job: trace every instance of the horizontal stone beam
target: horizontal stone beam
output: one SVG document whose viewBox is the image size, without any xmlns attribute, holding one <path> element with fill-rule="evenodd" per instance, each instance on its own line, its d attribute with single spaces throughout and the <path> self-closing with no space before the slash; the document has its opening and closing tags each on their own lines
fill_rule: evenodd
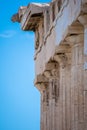
<svg viewBox="0 0 87 130">
<path fill-rule="evenodd" d="M 27 8 L 26 6 L 21 6 L 19 10 L 18 9 L 18 13 L 14 14 L 11 19 L 13 23 L 14 22 L 21 22 L 22 17 L 24 14 Z"/>
</svg>

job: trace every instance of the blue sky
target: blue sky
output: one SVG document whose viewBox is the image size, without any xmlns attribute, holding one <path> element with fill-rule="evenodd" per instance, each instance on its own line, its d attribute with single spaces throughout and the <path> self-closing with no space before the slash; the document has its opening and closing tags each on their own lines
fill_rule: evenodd
<svg viewBox="0 0 87 130">
<path fill-rule="evenodd" d="M 16 23 L 12 23 L 10 19 L 13 14 L 17 12 L 18 8 L 22 5 L 26 5 L 31 2 L 49 2 L 50 0 L 37 0 L 32 1 L 26 0 L 1 0 L 0 3 L 0 130 L 40 130 L 40 96 L 39 91 L 35 88 L 33 84 L 34 76 L 34 59 L 33 61 L 34 53 L 34 36 L 33 32 L 25 32 L 20 29 L 20 24 Z"/>
</svg>

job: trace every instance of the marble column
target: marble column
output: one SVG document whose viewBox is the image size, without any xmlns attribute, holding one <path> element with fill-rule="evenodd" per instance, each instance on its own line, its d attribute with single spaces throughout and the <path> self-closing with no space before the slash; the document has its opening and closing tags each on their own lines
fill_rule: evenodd
<svg viewBox="0 0 87 130">
<path fill-rule="evenodd" d="M 48 88 L 46 88 L 41 94 L 41 130 L 49 130 L 49 97 Z"/>
<path fill-rule="evenodd" d="M 83 70 L 83 59 L 84 57 L 83 52 L 84 48 L 83 50 L 84 45 L 83 47 L 83 42 L 78 41 L 80 42 L 76 43 L 72 46 L 72 63 L 71 76 L 72 74 L 71 83 L 71 130 L 80 130 L 84 129 L 84 87 L 83 80 L 84 82 L 83 77 L 84 77 Z"/>
<path fill-rule="evenodd" d="M 54 56 L 54 58 L 57 62 L 58 60 L 59 66 L 59 94 L 57 106 L 58 106 L 57 109 L 58 116 L 57 119 L 57 128 L 60 130 L 69 130 L 71 129 L 70 124 L 71 126 L 70 122 L 71 114 L 70 108 L 71 108 L 70 104 L 71 106 L 71 94 L 70 96 L 71 92 L 70 93 L 71 89 L 71 53 L 70 46 L 67 50 L 66 47 L 68 45 L 65 45 L 65 49 L 64 48 L 62 49 L 67 51 L 65 52 L 67 53 L 60 53 Z"/>
<path fill-rule="evenodd" d="M 85 13 L 79 16 L 78 20 L 79 20 L 84 27 L 84 130 L 87 130 L 87 11 L 85 10 L 87 7 L 86 5 L 86 8 L 84 8 Z"/>
<path fill-rule="evenodd" d="M 58 126 L 57 128 L 58 120 L 58 112 L 57 109 L 58 111 L 57 107 L 58 109 L 57 102 L 58 104 L 59 90 L 59 80 L 54 78 L 51 78 L 49 81 L 49 124 L 50 122 L 49 130 L 57 130 Z"/>
</svg>

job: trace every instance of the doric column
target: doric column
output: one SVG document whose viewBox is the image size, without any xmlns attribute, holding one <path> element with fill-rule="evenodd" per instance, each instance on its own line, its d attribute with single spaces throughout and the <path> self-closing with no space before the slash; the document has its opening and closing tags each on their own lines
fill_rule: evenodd
<svg viewBox="0 0 87 130">
<path fill-rule="evenodd" d="M 59 66 L 58 62 L 57 62 L 53 60 L 50 61 L 50 62 L 46 64 L 44 74 L 48 79 L 48 93 L 49 97 L 48 95 L 49 99 L 48 114 L 48 118 L 49 116 L 48 121 L 48 129 L 46 130 L 57 130 L 58 126 L 58 105 L 59 91 L 59 86 L 60 88 L 59 83 L 60 79 L 59 74 Z"/>
<path fill-rule="evenodd" d="M 38 75 L 35 80 L 35 86 L 37 87 L 41 94 L 41 125 L 40 123 L 41 130 L 48 130 L 48 126 L 49 122 L 48 123 L 49 119 L 48 114 L 49 100 L 48 84 L 48 79 L 43 75 Z"/>
<path fill-rule="evenodd" d="M 59 80 L 60 82 L 59 75 L 59 67 L 58 63 L 54 61 L 51 61 L 45 65 L 45 67 L 44 74 L 42 75 L 38 75 L 36 78 L 35 82 L 35 86 L 40 90 L 41 96 L 41 130 L 57 130 L 58 126 L 58 106 L 59 108 L 58 104 L 59 90 Z"/>
<path fill-rule="evenodd" d="M 58 68 L 60 68 L 59 71 L 60 78 L 59 85 L 59 91 L 58 106 L 58 111 L 57 109 L 58 115 L 58 120 L 57 118 L 58 122 L 57 120 L 58 126 L 56 127 L 60 129 L 58 130 L 70 130 L 70 114 L 71 116 L 70 109 L 70 95 L 71 97 L 70 93 L 71 77 L 71 55 L 70 48 L 66 49 L 67 44 L 66 46 L 65 44 L 65 49 L 64 48 L 60 48 L 63 49 L 62 52 L 63 53 L 57 53 L 54 57 L 54 59 L 58 62 L 60 67 Z M 65 53 L 65 50 L 66 50 L 67 53 Z"/>
<path fill-rule="evenodd" d="M 59 83 L 59 71 L 58 73 L 59 70 L 58 69 L 54 69 L 53 71 L 52 69 L 52 75 L 49 80 L 49 124 L 50 122 L 49 130 L 57 130 L 58 129 L 57 124 L 58 126 L 58 105 L 59 91 L 59 86 L 60 88 Z"/>
<path fill-rule="evenodd" d="M 72 48 L 72 68 L 71 72 L 72 76 L 71 85 L 71 102 L 72 106 L 71 107 L 72 117 L 71 121 L 72 119 L 71 128 L 74 130 L 79 130 L 77 129 L 81 130 L 84 129 L 84 115 L 83 117 L 84 113 L 84 89 L 83 80 L 84 82 L 83 77 L 83 57 L 84 59 L 83 52 L 83 42 L 79 42 L 79 43 L 73 45 Z"/>
<path fill-rule="evenodd" d="M 48 116 L 49 112 L 48 114 L 49 108 L 49 95 L 48 88 L 46 88 L 43 92 L 42 90 L 41 97 L 41 130 L 49 130 L 48 126 L 49 128 L 49 114 Z"/>
<path fill-rule="evenodd" d="M 78 17 L 80 18 L 78 18 L 80 22 L 81 22 L 84 27 L 84 130 L 87 130 L 87 5 L 86 3 L 83 9 L 83 12 L 86 12 L 82 15 Z M 86 2 L 86 1 L 85 0 L 85 2 Z"/>
<path fill-rule="evenodd" d="M 80 130 L 84 129 L 84 87 L 83 80 L 84 82 L 83 78 L 84 80 L 83 76 L 83 72 L 84 64 L 83 65 L 84 57 L 84 53 L 83 55 L 84 48 L 83 50 L 84 44 L 84 35 L 82 32 L 81 34 L 71 35 L 66 38 L 67 42 L 71 44 L 71 119 L 70 117 L 71 121 L 71 130 Z M 81 25 L 77 25 L 77 27 L 79 26 Z M 82 29 L 83 31 L 83 28 Z"/>
</svg>

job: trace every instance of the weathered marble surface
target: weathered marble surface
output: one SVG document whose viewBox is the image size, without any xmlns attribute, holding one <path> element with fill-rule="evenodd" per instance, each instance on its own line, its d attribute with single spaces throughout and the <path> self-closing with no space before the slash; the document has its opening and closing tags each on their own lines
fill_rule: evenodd
<svg viewBox="0 0 87 130">
<path fill-rule="evenodd" d="M 12 17 L 13 22 L 17 21 L 20 22 L 23 30 L 33 30 L 35 33 L 35 58 L 34 56 L 35 64 L 35 79 L 34 83 L 38 90 L 40 91 L 41 95 L 41 130 L 87 130 L 87 0 L 54 0 L 50 3 L 46 4 L 40 4 L 32 3 L 25 7 L 20 8 L 17 14 Z"/>
</svg>

